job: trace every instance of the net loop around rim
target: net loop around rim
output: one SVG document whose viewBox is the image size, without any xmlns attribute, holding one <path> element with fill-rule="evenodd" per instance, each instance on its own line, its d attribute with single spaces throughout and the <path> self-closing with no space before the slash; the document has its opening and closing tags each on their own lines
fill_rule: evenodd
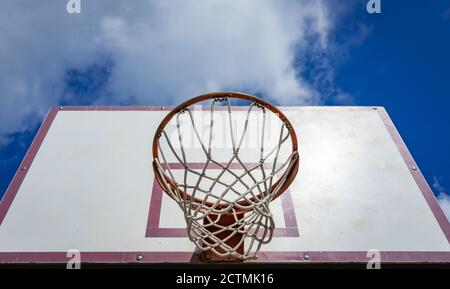
<svg viewBox="0 0 450 289">
<path fill-rule="evenodd" d="M 204 142 L 195 123 L 192 110 L 188 107 L 196 102 L 189 101 L 174 110 L 172 115 L 159 126 L 154 141 L 154 167 L 158 182 L 166 193 L 175 200 L 183 212 L 187 226 L 188 236 L 201 251 L 211 251 L 218 256 L 225 257 L 229 256 L 242 260 L 255 258 L 262 245 L 271 241 L 275 225 L 269 205 L 271 201 L 282 193 L 292 181 L 298 169 L 298 155 L 296 137 L 291 124 L 283 114 L 277 116 L 281 121 L 277 145 L 265 148 L 266 115 L 268 108 L 274 113 L 273 107 L 255 97 L 244 95 L 246 100 L 250 101 L 240 137 L 235 138 L 230 98 L 234 98 L 236 94 L 221 94 L 200 100 L 213 100 L 210 107 L 209 138 Z M 231 137 L 231 158 L 225 162 L 220 162 L 212 155 L 212 137 L 214 129 L 214 116 L 218 102 L 226 106 L 224 111 L 228 113 L 228 124 Z M 258 109 L 263 115 L 261 136 L 258 161 L 249 168 L 240 157 L 240 150 L 245 136 L 249 129 L 249 120 L 252 113 Z M 183 145 L 183 135 L 180 118 L 181 114 L 187 114 L 195 139 L 199 142 L 206 159 L 202 167 L 195 169 L 188 164 L 186 151 Z M 166 131 L 166 125 L 173 118 L 175 119 L 177 138 L 180 146 L 178 151 L 172 143 Z M 183 177 L 177 179 L 168 161 L 170 153 L 182 167 Z M 289 137 L 292 143 L 292 150 L 288 157 L 280 161 L 280 151 L 282 146 L 287 145 Z M 209 174 L 209 166 L 214 166 L 220 172 L 215 176 Z M 197 180 L 194 185 L 188 183 L 188 174 L 196 176 Z M 226 174 L 234 179 L 230 182 L 225 182 L 222 177 Z M 237 164 L 242 172 L 238 173 L 233 164 Z M 210 182 L 207 189 L 200 184 Z M 166 143 L 166 149 L 163 149 L 162 141 Z M 232 193 L 236 198 L 227 198 Z M 236 190 L 237 183 L 242 189 Z M 230 243 L 233 238 L 239 241 Z M 246 247 L 243 251 L 244 239 Z M 271 159 L 272 163 L 267 162 Z"/>
</svg>

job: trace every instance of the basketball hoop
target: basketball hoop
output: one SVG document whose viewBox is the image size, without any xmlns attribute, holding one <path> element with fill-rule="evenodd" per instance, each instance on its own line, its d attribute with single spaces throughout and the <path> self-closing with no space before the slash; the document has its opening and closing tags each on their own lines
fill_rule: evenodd
<svg viewBox="0 0 450 289">
<path fill-rule="evenodd" d="M 153 139 L 153 166 L 156 178 L 160 186 L 171 198 L 175 200 L 184 213 L 189 238 L 203 253 L 202 258 L 213 261 L 234 261 L 255 258 L 262 245 L 271 241 L 275 226 L 269 203 L 282 194 L 294 180 L 298 170 L 299 162 L 297 138 L 293 126 L 281 111 L 266 101 L 250 95 L 240 93 L 216 92 L 195 97 L 175 107 L 163 120 L 157 130 Z M 188 142 L 185 137 L 187 128 L 192 131 L 191 138 L 200 145 L 198 150 L 202 155 L 203 163 L 191 162 L 192 158 L 197 161 L 200 157 L 187 155 L 185 148 Z M 209 118 L 207 125 L 207 138 L 201 131 L 202 127 L 198 125 L 196 105 L 200 105 L 211 102 L 206 111 Z M 256 139 L 260 143 L 250 152 L 256 152 L 253 157 L 244 147 L 244 139 L 251 133 L 260 133 Z M 219 142 L 223 147 L 215 149 L 213 144 L 215 140 L 214 129 L 229 136 L 229 148 L 224 145 L 227 141 Z M 269 127 L 267 123 L 268 115 L 277 121 L 277 137 L 268 135 Z M 231 105 L 231 100 L 237 100 L 240 105 L 244 102 L 249 105 L 243 110 L 241 106 L 237 109 Z M 220 115 L 224 121 L 222 125 L 215 123 Z M 266 147 L 268 142 L 274 142 L 274 146 Z M 176 167 L 181 171 L 181 175 L 176 175 Z M 171 135 L 169 125 L 175 127 Z M 238 137 L 239 124 L 242 129 Z M 262 118 L 254 121 L 255 116 Z M 251 122 L 253 129 L 248 129 Z M 203 113 L 205 106 L 199 111 Z M 251 161 L 243 161 L 252 157 Z"/>
</svg>

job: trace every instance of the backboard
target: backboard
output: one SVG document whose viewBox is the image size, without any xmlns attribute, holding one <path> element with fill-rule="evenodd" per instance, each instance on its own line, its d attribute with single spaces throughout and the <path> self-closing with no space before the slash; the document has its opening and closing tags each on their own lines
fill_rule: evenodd
<svg viewBox="0 0 450 289">
<path fill-rule="evenodd" d="M 53 107 L 48 114 L 0 204 L 0 263 L 66 263 L 70 258 L 69 250 L 75 249 L 81 251 L 81 261 L 88 263 L 121 263 L 200 262 L 193 244 L 187 238 L 183 216 L 176 204 L 164 193 L 156 182 L 152 167 L 151 141 L 157 127 L 170 108 L 166 107 Z M 369 250 L 379 250 L 382 262 L 450 262 L 450 225 L 429 187 L 383 107 L 280 107 L 297 131 L 300 155 L 300 167 L 297 177 L 287 191 L 273 202 L 271 206 L 276 226 L 273 240 L 262 247 L 257 259 L 246 262 L 280 263 L 299 262 L 305 263 L 366 262 L 372 258 Z M 196 148 L 188 153 L 195 158 Z M 248 153 L 258 153 L 249 148 Z"/>
</svg>

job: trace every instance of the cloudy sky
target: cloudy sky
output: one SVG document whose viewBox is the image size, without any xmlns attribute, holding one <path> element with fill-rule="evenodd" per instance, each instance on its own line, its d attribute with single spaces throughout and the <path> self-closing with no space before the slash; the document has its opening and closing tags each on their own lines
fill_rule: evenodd
<svg viewBox="0 0 450 289">
<path fill-rule="evenodd" d="M 294 105 L 380 105 L 386 107 L 444 208 L 449 212 L 448 188 L 450 184 L 449 156 L 450 138 L 448 134 L 450 92 L 448 68 L 450 64 L 450 1 L 444 1 L 382 1 L 382 14 L 367 14 L 365 0 L 341 1 L 266 1 L 262 0 L 228 1 L 157 1 L 81 0 L 81 14 L 67 14 L 66 1 L 54 0 L 29 1 L 4 0 L 0 12 L 0 197 L 6 189 L 50 105 L 133 104 L 174 104 L 183 99 L 214 90 L 237 90 L 259 95 L 277 104 Z"/>
</svg>

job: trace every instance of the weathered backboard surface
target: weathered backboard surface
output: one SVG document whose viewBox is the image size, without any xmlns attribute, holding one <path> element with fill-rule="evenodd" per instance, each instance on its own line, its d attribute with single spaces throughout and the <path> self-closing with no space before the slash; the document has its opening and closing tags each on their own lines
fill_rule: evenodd
<svg viewBox="0 0 450 289">
<path fill-rule="evenodd" d="M 56 107 L 51 109 L 0 204 L 0 263 L 62 263 L 72 258 L 66 252 L 73 249 L 81 251 L 81 261 L 93 263 L 117 263 L 200 262 L 194 246 L 187 238 L 183 215 L 175 202 L 165 195 L 153 179 L 151 142 L 157 126 L 170 108 L 152 107 Z M 379 249 L 382 262 L 450 262 L 450 226 L 425 180 L 384 109 L 380 107 L 281 107 L 293 124 L 298 135 L 300 151 L 300 168 L 296 179 L 288 191 L 271 204 L 277 228 L 272 242 L 262 247 L 257 259 L 248 262 L 366 262 L 374 256 L 366 251 Z"/>
</svg>

